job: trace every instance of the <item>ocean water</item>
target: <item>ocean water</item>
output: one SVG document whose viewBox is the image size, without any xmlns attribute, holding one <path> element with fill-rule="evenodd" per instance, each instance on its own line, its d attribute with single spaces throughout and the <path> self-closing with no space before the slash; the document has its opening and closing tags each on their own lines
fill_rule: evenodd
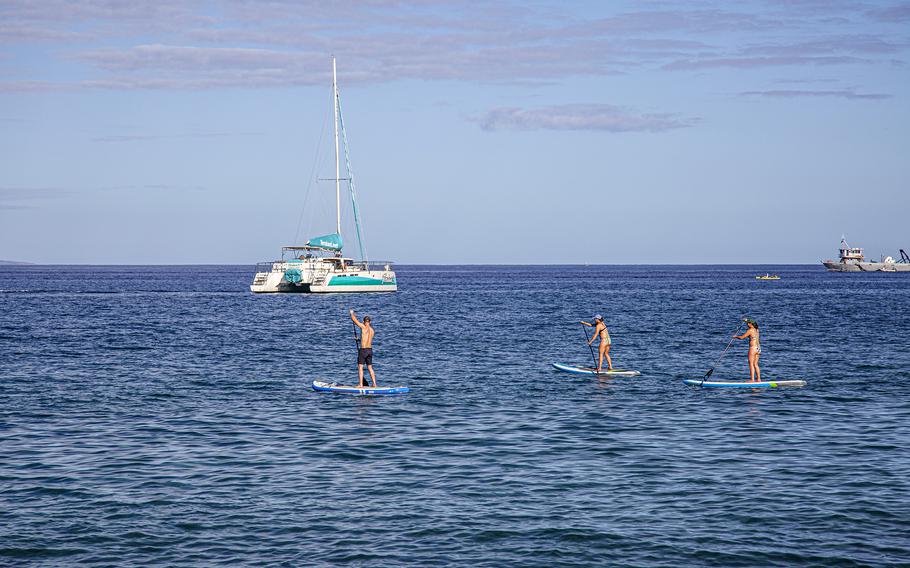
<svg viewBox="0 0 910 568">
<path fill-rule="evenodd" d="M 0 562 L 10 566 L 239 566 L 910 566 L 910 274 L 828 274 L 819 266 L 399 267 L 400 293 L 385 295 L 251 295 L 251 266 L 109 267 L 5 266 L 0 271 Z M 681 379 L 703 377 L 746 314 L 761 323 L 763 377 L 809 381 L 803 389 L 716 391 L 685 387 Z M 372 316 L 377 333 L 375 366 L 380 384 L 407 384 L 413 391 L 405 396 L 368 398 L 315 393 L 311 380 L 356 381 L 354 339 L 347 308 Z M 587 363 L 591 358 L 578 319 L 605 314 L 617 366 L 641 370 L 641 377 L 605 379 L 560 374 L 551 362 Z M 747 379 L 746 342 L 737 342 L 717 367 L 716 378 Z M 781 273 L 778 282 L 756 282 L 754 274 Z"/>
</svg>

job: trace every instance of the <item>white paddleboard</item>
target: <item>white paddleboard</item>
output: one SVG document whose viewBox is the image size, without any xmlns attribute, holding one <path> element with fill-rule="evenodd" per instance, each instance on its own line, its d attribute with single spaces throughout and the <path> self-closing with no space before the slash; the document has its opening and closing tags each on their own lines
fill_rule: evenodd
<svg viewBox="0 0 910 568">
<path fill-rule="evenodd" d="M 685 385 L 708 388 L 766 388 L 789 387 L 802 387 L 807 385 L 806 381 L 800 380 L 781 380 L 754 382 L 744 381 L 729 382 L 719 381 L 703 381 L 699 379 L 687 379 L 683 380 Z"/>
<path fill-rule="evenodd" d="M 639 376 L 641 373 L 635 370 L 626 370 L 614 369 L 612 370 L 602 369 L 598 374 L 593 367 L 585 367 L 569 365 L 561 363 L 553 363 L 553 367 L 561 371 L 569 373 L 587 375 L 609 376 L 614 377 L 628 377 Z"/>
</svg>

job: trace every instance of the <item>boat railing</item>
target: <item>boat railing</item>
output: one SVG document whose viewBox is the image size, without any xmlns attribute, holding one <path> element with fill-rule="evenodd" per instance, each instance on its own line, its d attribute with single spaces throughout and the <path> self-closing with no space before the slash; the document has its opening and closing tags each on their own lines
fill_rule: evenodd
<svg viewBox="0 0 910 568">
<path fill-rule="evenodd" d="M 372 270 L 376 271 L 385 270 L 394 270 L 392 261 L 376 260 L 368 261 L 355 261 L 348 265 L 348 268 L 356 268 L 362 270 Z M 256 273 L 283 272 L 286 265 L 286 261 L 271 261 L 269 262 L 260 262 L 256 264 Z"/>
<path fill-rule="evenodd" d="M 355 261 L 352 266 L 357 266 L 362 267 L 363 270 L 394 270 L 392 261 L 378 260 L 372 260 L 368 261 Z"/>
<path fill-rule="evenodd" d="M 281 271 L 280 267 L 283 263 L 279 261 L 271 261 L 269 262 L 260 262 L 256 264 L 256 273 L 266 273 L 275 271 L 276 272 Z"/>
</svg>

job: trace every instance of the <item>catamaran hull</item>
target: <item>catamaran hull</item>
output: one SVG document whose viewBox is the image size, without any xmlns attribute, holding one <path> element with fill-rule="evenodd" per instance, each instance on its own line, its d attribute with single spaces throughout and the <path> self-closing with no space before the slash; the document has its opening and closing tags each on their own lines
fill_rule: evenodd
<svg viewBox="0 0 910 568">
<path fill-rule="evenodd" d="M 349 293 L 372 292 L 393 292 L 397 291 L 397 284 L 377 284 L 375 285 L 362 285 L 340 286 L 310 286 L 309 293 Z"/>
<path fill-rule="evenodd" d="M 251 286 L 250 288 L 253 293 L 263 294 L 274 293 L 350 293 L 373 292 L 397 292 L 397 285 L 353 286 L 334 286 L 330 287 L 326 286 L 315 287 L 311 285 L 303 284 L 286 284 L 273 289 L 267 289 L 261 286 Z"/>
<path fill-rule="evenodd" d="M 250 289 L 252 293 L 349 293 L 372 292 L 397 292 L 397 279 L 394 272 L 374 271 L 361 271 L 351 274 L 340 273 L 314 278 L 305 273 L 302 282 L 287 282 L 284 271 L 258 272 Z"/>
<path fill-rule="evenodd" d="M 261 285 L 251 285 L 250 288 L 251 292 L 256 293 L 309 293 L 310 286 L 308 285 L 282 283 L 276 286 L 272 287 Z"/>
</svg>

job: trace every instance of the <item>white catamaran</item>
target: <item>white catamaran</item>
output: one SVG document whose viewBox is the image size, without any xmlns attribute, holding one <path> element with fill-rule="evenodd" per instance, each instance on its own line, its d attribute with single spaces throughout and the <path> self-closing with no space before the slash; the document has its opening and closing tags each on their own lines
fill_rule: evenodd
<svg viewBox="0 0 910 568">
<path fill-rule="evenodd" d="M 255 293 L 305 292 L 314 293 L 351 292 L 392 292 L 397 290 L 397 276 L 388 262 L 370 263 L 366 258 L 351 169 L 338 89 L 335 62 L 333 57 L 333 100 L 335 143 L 335 173 L 336 229 L 334 233 L 309 239 L 303 246 L 283 246 L 281 260 L 258 264 L 253 282 L 249 288 Z M 354 222 L 362 261 L 356 261 L 342 255 L 343 241 L 341 233 L 341 204 L 339 138 L 339 127 L 344 143 L 346 172 L 351 198 Z"/>
</svg>

